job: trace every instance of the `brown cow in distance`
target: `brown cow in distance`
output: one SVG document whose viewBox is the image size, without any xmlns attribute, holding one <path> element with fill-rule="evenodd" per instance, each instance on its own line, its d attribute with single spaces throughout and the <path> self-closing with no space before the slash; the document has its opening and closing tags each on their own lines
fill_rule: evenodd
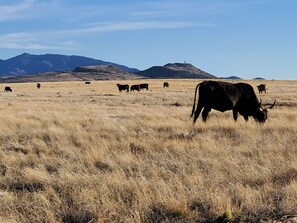
<svg viewBox="0 0 297 223">
<path fill-rule="evenodd" d="M 4 92 L 12 92 L 12 91 L 11 87 L 7 86 L 5 86 Z"/>
<path fill-rule="evenodd" d="M 145 83 L 141 84 L 140 85 L 140 89 L 144 89 L 148 90 L 149 88 L 149 84 Z"/>
<path fill-rule="evenodd" d="M 37 83 L 37 88 L 40 89 L 41 85 L 40 83 Z"/>
<path fill-rule="evenodd" d="M 129 85 L 127 84 L 121 85 L 123 84 L 117 84 L 117 85 L 119 92 L 125 91 L 129 92 Z"/>
<path fill-rule="evenodd" d="M 164 82 L 163 84 L 163 88 L 168 87 L 169 87 L 169 83 L 168 82 Z"/>
<path fill-rule="evenodd" d="M 134 90 L 140 91 L 140 85 L 131 85 L 130 90 L 131 93 L 133 91 L 134 93 Z"/>
<path fill-rule="evenodd" d="M 267 93 L 266 92 L 266 84 L 261 84 L 257 86 L 258 90 L 260 94 L 263 92 Z"/>
</svg>

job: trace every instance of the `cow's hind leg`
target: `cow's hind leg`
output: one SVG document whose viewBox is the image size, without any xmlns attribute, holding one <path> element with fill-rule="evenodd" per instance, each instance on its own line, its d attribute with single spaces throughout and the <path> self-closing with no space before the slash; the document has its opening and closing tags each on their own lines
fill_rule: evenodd
<svg viewBox="0 0 297 223">
<path fill-rule="evenodd" d="M 196 109 L 194 113 L 194 122 L 193 120 L 194 124 L 198 118 L 203 107 L 203 105 L 202 104 L 198 102 L 197 108 Z"/>
<path fill-rule="evenodd" d="M 211 108 L 205 107 L 204 108 L 202 112 L 202 119 L 205 123 L 208 115 L 208 114 L 211 110 Z"/>
</svg>

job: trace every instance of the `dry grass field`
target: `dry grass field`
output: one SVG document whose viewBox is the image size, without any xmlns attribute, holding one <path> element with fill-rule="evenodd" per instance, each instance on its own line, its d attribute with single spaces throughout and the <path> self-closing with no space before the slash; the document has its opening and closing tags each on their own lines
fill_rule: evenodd
<svg viewBox="0 0 297 223">
<path fill-rule="evenodd" d="M 162 89 L 163 80 L 134 80 L 119 82 L 130 84 L 144 82 L 150 83 L 150 90 L 138 92 L 118 92 L 116 86 L 117 81 L 97 81 L 87 85 L 82 82 L 41 83 L 41 89 L 36 89 L 36 83 L 8 84 L 0 84 L 0 222 L 180 222 L 292 222 L 297 211 L 297 81 L 246 81 L 253 86 L 258 97 L 265 103 L 277 102 L 265 124 L 258 124 L 252 118 L 246 123 L 242 116 L 234 123 L 231 111 L 223 113 L 211 111 L 207 123 L 203 123 L 200 116 L 194 127 L 190 118 L 195 86 L 201 80 L 169 80 L 170 88 Z M 259 94 L 256 90 L 256 85 L 264 82 L 268 87 L 267 94 Z M 10 86 L 14 92 L 2 92 L 6 85 Z"/>
</svg>

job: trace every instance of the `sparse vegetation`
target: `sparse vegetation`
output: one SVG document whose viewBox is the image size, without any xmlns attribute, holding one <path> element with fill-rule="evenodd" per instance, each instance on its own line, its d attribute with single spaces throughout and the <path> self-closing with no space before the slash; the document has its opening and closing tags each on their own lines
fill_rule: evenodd
<svg viewBox="0 0 297 223">
<path fill-rule="evenodd" d="M 257 94 L 265 104 L 277 99 L 277 106 L 269 113 L 270 117 L 263 126 L 251 119 L 246 123 L 242 117 L 234 123 L 231 112 L 222 113 L 211 110 L 207 123 L 203 123 L 200 117 L 194 127 L 190 118 L 194 89 L 199 80 L 170 80 L 170 88 L 163 89 L 163 80 L 144 80 L 151 85 L 149 91 L 119 93 L 116 85 L 117 81 L 92 81 L 92 85 L 86 85 L 82 82 L 42 83 L 42 89 L 36 89 L 36 83 L 10 84 L 14 91 L 0 94 L 0 221 L 7 222 L 218 222 L 269 222 L 287 220 L 297 215 L 297 141 L 296 137 L 297 133 L 297 81 L 265 81 L 268 89 L 266 94 Z M 260 81 L 249 81 L 255 90 Z M 139 83 L 139 80 L 123 81 L 128 84 Z M 0 85 L 3 90 L 5 85 Z"/>
</svg>

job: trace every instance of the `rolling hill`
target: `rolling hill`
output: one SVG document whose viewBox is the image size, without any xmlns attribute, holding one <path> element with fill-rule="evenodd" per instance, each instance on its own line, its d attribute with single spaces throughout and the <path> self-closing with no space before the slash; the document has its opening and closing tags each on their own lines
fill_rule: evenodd
<svg viewBox="0 0 297 223">
<path fill-rule="evenodd" d="M 144 71 L 140 71 L 137 69 L 114 63 L 81 56 L 68 56 L 56 54 L 33 55 L 33 54 L 24 53 L 18 56 L 5 60 L 0 60 L 0 82 L 29 82 L 36 81 L 40 82 L 49 81 L 62 81 L 85 80 L 105 80 L 124 79 L 151 78 L 185 78 L 208 79 L 218 78 L 198 68 L 188 63 L 169 63 L 163 66 L 154 66 Z"/>
<path fill-rule="evenodd" d="M 233 80 L 241 80 L 243 79 L 237 76 L 230 76 L 228 77 L 220 77 L 220 79 Z"/>
<path fill-rule="evenodd" d="M 118 79 L 116 80 L 135 79 L 146 78 L 146 77 L 139 75 L 127 72 L 124 71 L 120 69 L 113 65 L 97 65 L 93 66 L 83 66 L 75 68 L 72 73 L 74 76 L 78 77 L 78 76 L 83 79 L 90 80 L 107 80 L 114 79 L 112 80 Z"/>
<path fill-rule="evenodd" d="M 123 71 L 128 72 L 134 73 L 140 70 L 136 69 L 114 63 L 81 56 L 70 56 L 55 54 L 34 55 L 32 54 L 25 53 L 6 60 L 0 60 L 0 77 L 23 76 L 48 72 L 60 72 L 71 71 L 77 67 L 81 66 L 104 65 L 112 65 L 118 68 Z"/>
<path fill-rule="evenodd" d="M 197 68 L 191 64 L 187 63 L 169 63 L 163 66 L 154 66 L 146 70 L 138 72 L 136 74 L 144 76 L 151 78 L 188 78 L 207 79 L 211 79 L 218 78 L 213 75 Z"/>
<path fill-rule="evenodd" d="M 123 71 L 116 67 L 112 65 L 97 65 L 95 66 L 83 66 L 75 68 L 73 71 L 59 72 L 47 72 L 36 75 L 29 75 L 17 76 L 13 77 L 1 78 L 0 81 L 6 83 L 19 82 L 17 83 L 26 82 L 49 82 L 72 81 L 83 81 L 106 80 L 123 80 L 140 79 L 140 78 L 144 79 L 145 77 L 131 73 Z"/>
</svg>

